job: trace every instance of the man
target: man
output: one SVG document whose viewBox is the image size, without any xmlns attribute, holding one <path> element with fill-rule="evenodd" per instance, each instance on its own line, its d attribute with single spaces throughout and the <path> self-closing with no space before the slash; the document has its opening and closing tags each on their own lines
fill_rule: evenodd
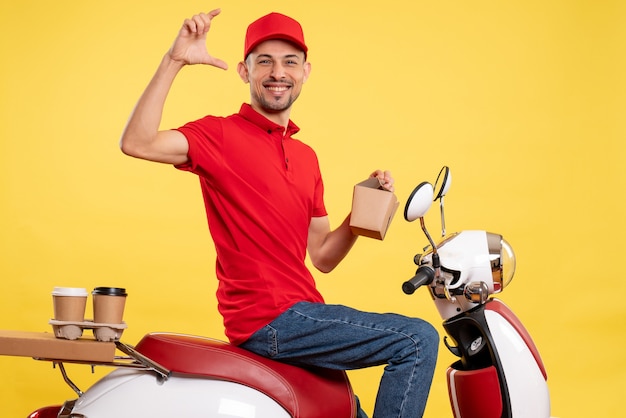
<svg viewBox="0 0 626 418">
<path fill-rule="evenodd" d="M 122 152 L 135 157 L 170 164 L 199 175 L 209 226 L 217 251 L 218 303 L 228 337 L 232 343 L 273 359 L 290 363 L 346 370 L 387 364 L 378 392 L 374 417 L 417 417 L 423 414 L 437 356 L 438 336 L 433 327 L 422 320 L 391 314 L 377 314 L 362 312 L 343 306 L 325 304 L 304 261 L 307 253 L 314 266 L 322 272 L 330 272 L 347 254 L 357 239 L 349 227 L 349 215 L 337 229 L 331 230 L 323 199 L 323 184 L 316 155 L 312 149 L 292 136 L 300 130 L 290 119 L 290 111 L 311 71 L 302 29 L 298 22 L 282 14 L 272 13 L 253 22 L 247 29 L 243 60 L 236 68 L 242 80 L 250 85 L 250 104 L 243 104 L 239 112 L 227 117 L 208 116 L 173 130 L 158 130 L 165 101 L 176 75 L 186 65 L 201 64 L 227 69 L 226 63 L 210 55 L 206 48 L 206 37 L 213 19 L 220 13 L 218 9 L 187 19 L 132 113 L 121 139 Z M 373 173 L 388 191 L 394 190 L 391 173 L 378 170 Z"/>
</svg>

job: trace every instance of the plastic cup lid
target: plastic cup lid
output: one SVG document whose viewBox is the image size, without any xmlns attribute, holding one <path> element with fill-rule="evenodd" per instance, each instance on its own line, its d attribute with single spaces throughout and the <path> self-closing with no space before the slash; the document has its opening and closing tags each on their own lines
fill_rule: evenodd
<svg viewBox="0 0 626 418">
<path fill-rule="evenodd" d="M 127 296 L 126 290 L 125 288 L 109 287 L 96 287 L 91 294 L 96 295 L 118 296 Z"/>
<path fill-rule="evenodd" d="M 52 294 L 54 296 L 75 296 L 84 297 L 88 296 L 88 292 L 86 288 L 63 287 L 54 287 Z"/>
</svg>

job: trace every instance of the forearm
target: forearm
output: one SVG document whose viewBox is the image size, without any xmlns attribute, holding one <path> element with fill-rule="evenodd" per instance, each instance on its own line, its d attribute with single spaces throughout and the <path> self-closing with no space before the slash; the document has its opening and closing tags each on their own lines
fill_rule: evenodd
<svg viewBox="0 0 626 418">
<path fill-rule="evenodd" d="M 121 137 L 120 146 L 123 152 L 129 155 L 141 157 L 142 149 L 148 147 L 150 143 L 156 139 L 160 124 L 166 99 L 176 76 L 184 64 L 178 61 L 173 61 L 167 53 L 162 60 L 155 74 L 137 103 L 130 117 Z"/>
<path fill-rule="evenodd" d="M 332 271 L 345 257 L 349 252 L 357 240 L 357 236 L 352 233 L 350 226 L 350 216 L 348 216 L 339 227 L 332 231 L 328 232 L 323 240 L 317 248 L 315 255 L 311 257 L 316 268 L 325 273 Z"/>
</svg>

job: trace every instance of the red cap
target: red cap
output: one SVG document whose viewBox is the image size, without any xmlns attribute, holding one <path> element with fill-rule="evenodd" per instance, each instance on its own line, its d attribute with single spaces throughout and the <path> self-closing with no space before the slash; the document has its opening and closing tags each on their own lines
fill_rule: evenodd
<svg viewBox="0 0 626 418">
<path fill-rule="evenodd" d="M 302 49 L 306 56 L 308 49 L 304 41 L 303 31 L 301 25 L 295 20 L 285 15 L 278 13 L 271 13 L 260 18 L 249 25 L 246 33 L 244 51 L 244 60 L 257 45 L 271 39 L 280 39 L 291 43 Z"/>
</svg>

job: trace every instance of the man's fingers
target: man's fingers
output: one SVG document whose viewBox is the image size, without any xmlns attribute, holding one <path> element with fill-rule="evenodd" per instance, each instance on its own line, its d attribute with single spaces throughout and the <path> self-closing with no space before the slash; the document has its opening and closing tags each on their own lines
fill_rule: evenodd
<svg viewBox="0 0 626 418">
<path fill-rule="evenodd" d="M 228 68 L 228 64 L 224 61 L 220 59 L 216 58 L 213 58 L 213 60 L 210 64 L 218 68 L 220 68 L 224 70 L 227 70 Z"/>
<path fill-rule="evenodd" d="M 389 191 L 394 191 L 394 180 L 392 176 L 390 171 L 386 170 L 385 171 L 379 170 L 375 170 L 370 176 L 377 178 L 381 184 L 383 188 Z"/>
<path fill-rule="evenodd" d="M 218 8 L 213 10 L 207 13 L 211 20 L 213 18 L 221 13 L 221 10 L 222 9 Z"/>
<path fill-rule="evenodd" d="M 193 16 L 185 20 L 183 25 L 190 33 L 195 34 L 204 34 L 208 32 L 210 28 L 211 21 L 215 16 L 220 15 L 221 9 L 215 9 L 207 13 L 200 13 Z"/>
</svg>

